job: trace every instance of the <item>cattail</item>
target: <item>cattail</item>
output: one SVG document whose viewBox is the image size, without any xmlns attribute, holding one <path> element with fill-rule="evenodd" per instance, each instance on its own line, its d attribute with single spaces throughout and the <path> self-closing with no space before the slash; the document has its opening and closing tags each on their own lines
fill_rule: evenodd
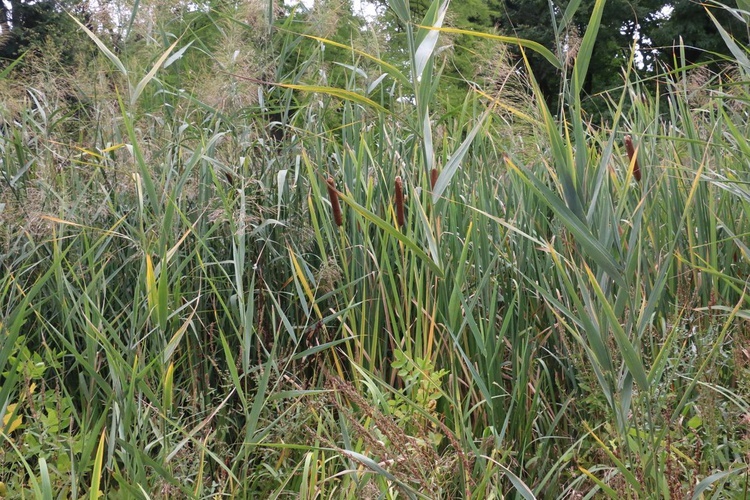
<svg viewBox="0 0 750 500">
<path fill-rule="evenodd" d="M 342 212 L 336 187 L 334 179 L 330 175 L 327 179 L 327 187 L 330 200 L 332 207 L 334 221 L 337 226 L 342 226 L 343 222 Z"/>
<path fill-rule="evenodd" d="M 403 185 L 402 180 L 400 176 L 395 176 L 395 198 L 397 221 L 398 225 L 402 228 L 405 224 L 404 209 L 404 202 Z"/>
<path fill-rule="evenodd" d="M 431 183 L 431 188 L 434 190 L 438 177 L 438 172 L 437 168 L 433 168 L 431 171 L 430 177 Z"/>
<path fill-rule="evenodd" d="M 626 135 L 624 138 L 625 145 L 630 162 L 633 162 L 633 175 L 636 181 L 640 182 L 641 178 L 641 172 L 638 161 L 637 156 L 634 161 L 635 152 L 635 148 L 633 144 L 632 139 L 630 135 Z"/>
</svg>

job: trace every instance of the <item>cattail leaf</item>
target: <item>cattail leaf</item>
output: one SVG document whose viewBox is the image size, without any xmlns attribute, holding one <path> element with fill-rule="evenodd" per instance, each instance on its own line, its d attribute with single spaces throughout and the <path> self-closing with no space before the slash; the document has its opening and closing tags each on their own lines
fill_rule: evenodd
<svg viewBox="0 0 750 500">
<path fill-rule="evenodd" d="M 435 234 L 435 230 L 430 222 L 418 196 L 414 196 L 412 199 L 413 205 L 417 212 L 422 225 L 432 260 L 442 269 L 440 254 Z"/>
<path fill-rule="evenodd" d="M 595 4 L 579 49 L 574 66 L 573 73 L 573 79 L 571 91 L 574 96 L 580 96 L 584 81 L 587 74 L 593 51 L 594 46 L 599 29 L 606 0 L 596 0 Z"/>
<path fill-rule="evenodd" d="M 534 176 L 524 171 L 506 156 L 506 164 L 520 176 L 524 183 L 531 188 L 540 201 L 547 205 L 571 232 L 581 246 L 584 254 L 588 256 L 612 278 L 619 285 L 626 286 L 625 280 L 621 272 L 620 267 L 609 253 L 593 235 L 580 218 L 576 216 L 560 198 L 560 197 Z"/>
<path fill-rule="evenodd" d="M 452 178 L 455 174 L 460 166 L 463 159 L 467 154 L 474 139 L 483 125 L 486 119 L 492 111 L 492 107 L 489 107 L 481 116 L 473 128 L 456 151 L 451 155 L 450 159 L 440 173 L 432 193 L 432 202 L 436 204 L 448 186 Z"/>
<path fill-rule="evenodd" d="M 339 197 L 356 212 L 365 219 L 382 229 L 385 233 L 401 242 L 408 248 L 420 259 L 424 261 L 439 277 L 443 277 L 443 272 L 440 267 L 439 263 L 430 258 L 425 252 L 410 239 L 387 222 L 358 204 L 354 200 L 350 195 L 339 192 Z"/>
<path fill-rule="evenodd" d="M 149 312 L 154 311 L 158 302 L 158 293 L 155 276 L 153 261 L 150 255 L 146 253 L 146 283 L 147 301 Z"/>
<path fill-rule="evenodd" d="M 307 300 L 311 303 L 318 318 L 322 319 L 323 315 L 315 301 L 315 296 L 311 287 L 295 254 L 290 245 L 287 245 L 287 249 L 289 254 L 290 260 L 295 273 L 295 280 L 303 290 L 305 295 L 300 297 L 301 304 L 304 307 L 306 314 L 310 314 L 307 310 Z M 308 298 L 305 301 L 305 296 Z"/>
<path fill-rule="evenodd" d="M 425 164 L 425 168 L 429 173 L 433 170 L 435 162 L 435 157 L 433 145 L 433 140 L 431 122 L 429 114 L 429 107 L 426 107 L 423 122 L 423 144 Z"/>
<path fill-rule="evenodd" d="M 89 491 L 89 500 L 99 500 L 97 499 L 104 494 L 100 491 L 101 479 L 102 479 L 104 451 L 106 439 L 106 429 L 104 429 L 100 438 L 92 471 L 91 472 L 91 483 Z"/>
<path fill-rule="evenodd" d="M 167 331 L 169 312 L 169 285 L 166 259 L 162 258 L 160 265 L 161 269 L 160 269 L 157 287 L 157 316 L 159 325 L 163 332 Z"/>
<path fill-rule="evenodd" d="M 281 220 L 282 218 L 281 210 L 282 210 L 283 195 L 286 187 L 286 180 L 289 170 L 287 169 L 281 169 L 277 174 L 277 219 Z"/>
<path fill-rule="evenodd" d="M 533 74 L 526 53 L 522 52 L 523 59 L 529 73 L 529 79 L 534 93 L 538 101 L 538 108 L 542 115 L 544 128 L 552 147 L 553 161 L 556 167 L 555 171 L 562 187 L 563 196 L 568 208 L 582 221 L 586 220 L 577 186 L 575 163 L 573 157 L 573 146 L 567 136 L 565 141 L 559 129 L 558 123 L 552 115 L 546 103 L 545 98 Z M 578 136 L 582 133 L 581 119 L 577 119 L 575 124 Z M 579 149 L 586 147 L 584 142 L 579 136 L 578 140 Z"/>
<path fill-rule="evenodd" d="M 173 400 L 174 371 L 174 362 L 170 363 L 164 376 L 163 405 L 162 411 L 168 415 L 172 408 Z"/>
<path fill-rule="evenodd" d="M 721 25 L 707 7 L 706 11 L 708 15 L 717 28 L 722 38 L 739 65 L 743 68 L 746 73 L 750 73 L 750 60 L 747 54 L 747 49 L 740 48 L 740 46 L 735 42 L 733 38 Z"/>
<path fill-rule="evenodd" d="M 188 328 L 192 325 L 192 320 L 196 312 L 195 306 L 188 317 L 177 330 L 173 336 L 172 336 L 163 352 L 163 364 L 169 362 L 176 349 Z M 198 300 L 197 297 L 194 301 L 197 305 Z"/>
<path fill-rule="evenodd" d="M 598 306 L 605 314 L 611 325 L 615 340 L 619 348 L 625 364 L 636 382 L 643 391 L 648 390 L 648 378 L 643 364 L 634 345 L 630 341 L 628 337 L 614 312 L 610 303 L 599 285 L 598 281 L 589 267 L 584 263 L 585 269 L 588 276 L 590 285 L 599 300 Z"/>
</svg>

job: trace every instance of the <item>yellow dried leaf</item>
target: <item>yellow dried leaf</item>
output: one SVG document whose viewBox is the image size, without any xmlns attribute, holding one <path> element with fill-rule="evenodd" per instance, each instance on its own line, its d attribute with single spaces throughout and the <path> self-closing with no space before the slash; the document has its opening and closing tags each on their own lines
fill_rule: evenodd
<svg viewBox="0 0 750 500">
<path fill-rule="evenodd" d="M 11 404 L 7 407 L 5 416 L 3 418 L 3 428 L 5 429 L 4 433 L 9 434 L 18 428 L 22 425 L 22 415 L 17 415 L 11 420 L 14 414 L 17 404 Z"/>
</svg>

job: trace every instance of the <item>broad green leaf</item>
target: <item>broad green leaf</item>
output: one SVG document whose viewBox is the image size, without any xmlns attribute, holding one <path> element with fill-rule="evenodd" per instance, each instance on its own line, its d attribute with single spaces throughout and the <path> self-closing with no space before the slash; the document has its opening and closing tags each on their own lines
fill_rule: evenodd
<svg viewBox="0 0 750 500">
<path fill-rule="evenodd" d="M 648 378 L 642 362 L 635 347 L 633 346 L 615 314 L 610 303 L 599 285 L 597 280 L 590 268 L 586 265 L 586 272 L 589 278 L 589 283 L 592 288 L 599 299 L 599 306 L 604 312 L 608 319 L 613 331 L 615 339 L 619 348 L 624 361 L 627 367 L 635 380 L 643 391 L 648 390 Z"/>
</svg>

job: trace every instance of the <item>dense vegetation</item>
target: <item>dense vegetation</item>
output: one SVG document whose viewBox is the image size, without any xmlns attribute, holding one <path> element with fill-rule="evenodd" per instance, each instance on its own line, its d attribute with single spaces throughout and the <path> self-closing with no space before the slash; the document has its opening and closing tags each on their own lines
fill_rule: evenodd
<svg viewBox="0 0 750 500">
<path fill-rule="evenodd" d="M 553 47 L 495 32 L 480 36 L 451 24 L 452 5 L 436 0 L 415 10 L 406 0 L 389 0 L 382 18 L 367 21 L 353 15 L 348 1 L 330 1 L 283 10 L 266 1 L 220 2 L 205 5 L 164 2 L 107 5 L 82 22 L 74 21 L 79 50 L 72 56 L 49 37 L 34 42 L 0 71 L 0 418 L 0 496 L 52 498 L 173 498 L 299 496 L 306 498 L 744 498 L 750 487 L 750 216 L 750 64 L 744 43 L 714 24 L 730 56 L 704 64 L 677 46 L 671 64 L 638 69 L 631 51 L 590 114 L 587 87 L 606 1 L 593 2 L 575 47 L 565 33 L 576 7 L 557 13 Z M 560 105 L 539 87 L 530 58 L 560 79 Z M 722 14 L 748 20 L 747 7 Z"/>
</svg>

